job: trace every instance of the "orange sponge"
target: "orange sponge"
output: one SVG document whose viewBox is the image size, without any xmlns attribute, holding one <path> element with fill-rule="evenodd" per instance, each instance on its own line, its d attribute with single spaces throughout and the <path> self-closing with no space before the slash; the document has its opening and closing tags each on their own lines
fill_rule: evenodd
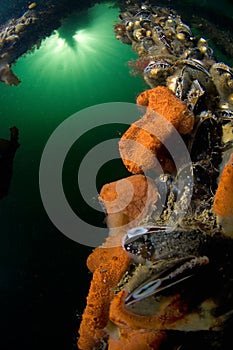
<svg viewBox="0 0 233 350">
<path fill-rule="evenodd" d="M 186 134 L 192 131 L 194 123 L 194 117 L 187 108 L 186 104 L 176 97 L 170 89 L 159 85 L 158 87 L 145 91 L 138 96 L 137 100 L 137 104 L 144 106 L 147 106 L 147 112 L 141 119 L 132 124 L 128 130 L 123 135 L 119 143 L 119 150 L 123 161 L 127 169 L 132 173 L 136 174 L 156 167 L 157 160 L 159 161 L 164 171 L 172 172 L 175 168 L 173 162 L 163 144 L 166 139 L 172 135 L 173 127 L 181 134 Z"/>
<path fill-rule="evenodd" d="M 233 153 L 232 153 L 228 162 L 224 168 L 220 178 L 219 184 L 215 195 L 214 204 L 214 211 L 217 215 L 218 221 L 222 226 L 224 234 L 233 238 Z"/>
</svg>

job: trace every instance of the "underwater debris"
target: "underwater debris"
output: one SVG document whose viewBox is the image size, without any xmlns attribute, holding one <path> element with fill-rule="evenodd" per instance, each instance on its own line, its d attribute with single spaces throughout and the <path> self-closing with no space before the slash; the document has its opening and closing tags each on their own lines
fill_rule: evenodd
<svg viewBox="0 0 233 350">
<path fill-rule="evenodd" d="M 2 139 L 0 137 L 0 199 L 8 195 L 11 180 L 13 171 L 13 162 L 15 154 L 20 145 L 18 142 L 18 130 L 15 126 L 10 128 L 10 140 Z"/>
<path fill-rule="evenodd" d="M 123 265 L 122 276 L 114 290 L 107 313 L 103 315 L 105 327 L 102 339 L 98 339 L 98 348 L 120 349 L 169 349 L 196 348 L 202 344 L 207 344 L 209 349 L 228 349 L 232 346 L 231 327 L 233 320 L 233 271 L 231 258 L 233 246 L 233 212 L 233 154 L 221 172 L 223 158 L 232 151 L 233 117 L 233 77 L 232 68 L 221 62 L 216 62 L 213 51 L 205 38 L 197 39 L 187 24 L 183 23 L 179 15 L 173 10 L 147 4 L 140 5 L 128 3 L 128 7 L 120 16 L 120 23 L 115 25 L 116 38 L 127 44 L 131 44 L 133 49 L 139 56 L 138 62 L 130 63 L 142 76 L 151 89 L 143 92 L 137 97 L 137 104 L 146 107 L 143 118 L 132 124 L 122 137 L 119 143 L 120 154 L 127 169 L 136 174 L 152 169 L 156 170 L 158 160 L 164 172 L 160 177 L 153 172 L 157 195 L 152 206 L 153 210 L 134 226 L 128 230 L 121 226 L 119 234 L 109 236 L 103 246 L 93 252 L 101 256 L 100 250 L 119 243 L 119 249 L 128 254 L 127 266 Z M 153 116 L 152 109 L 169 121 L 180 134 L 188 150 L 192 165 L 194 184 L 185 187 L 178 203 L 179 189 L 179 181 L 186 176 L 188 164 L 183 164 L 183 169 L 176 169 L 172 159 L 163 145 L 163 141 L 171 134 L 169 128 L 164 132 L 161 121 Z M 103 256 L 92 263 L 88 257 L 88 267 L 92 272 L 101 265 L 102 259 L 111 260 L 112 252 L 103 250 Z M 94 341 L 92 336 L 80 332 L 79 347 L 83 350 L 91 350 L 88 344 L 82 348 L 82 342 Z M 163 198 L 162 211 L 157 213 L 161 198 Z M 118 200 L 123 201 L 125 194 L 120 192 Z M 187 199 L 190 195 L 191 200 L 186 209 Z M 85 311 L 81 329 L 85 323 Z M 97 326 L 94 331 L 101 331 Z M 208 344 L 203 340 L 208 338 Z M 226 340 L 229 335 L 230 343 Z M 121 207 L 119 213 L 124 212 Z M 111 220 L 109 226 L 111 234 Z"/>
</svg>

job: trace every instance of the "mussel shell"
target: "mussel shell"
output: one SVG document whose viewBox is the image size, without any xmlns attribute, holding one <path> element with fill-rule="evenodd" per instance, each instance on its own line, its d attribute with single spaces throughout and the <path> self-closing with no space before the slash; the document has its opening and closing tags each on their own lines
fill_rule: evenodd
<svg viewBox="0 0 233 350">
<path fill-rule="evenodd" d="M 137 19 L 137 18 L 148 19 L 151 15 L 151 11 L 145 10 L 140 10 L 139 12 L 135 14 L 134 18 Z"/>
<path fill-rule="evenodd" d="M 221 162 L 221 155 L 222 141 L 221 143 L 222 130 L 221 126 L 218 121 L 211 117 L 207 118 L 201 119 L 197 122 L 195 135 L 191 150 L 191 159 L 194 165 L 194 178 L 195 184 L 194 189 L 194 194 L 196 197 L 203 198 L 206 194 L 208 198 L 214 193 L 217 187 L 217 179 L 219 175 L 219 166 Z"/>
<path fill-rule="evenodd" d="M 194 277 L 209 264 L 209 260 L 206 256 L 200 257 L 187 256 L 183 258 L 177 258 L 169 259 L 157 262 L 152 265 L 151 266 L 148 278 L 142 283 L 141 283 L 129 293 L 125 300 L 125 303 L 128 307 L 141 301 L 151 297 L 151 296 L 155 296 L 173 293 L 176 289 L 185 283 L 190 279 Z"/>
<path fill-rule="evenodd" d="M 142 20 L 140 23 L 140 26 L 145 29 L 149 29 L 150 28 L 152 24 L 151 20 L 145 19 L 146 20 Z"/>
<path fill-rule="evenodd" d="M 233 120 L 233 110 L 225 109 L 220 109 L 222 110 L 218 110 L 217 113 L 219 117 L 223 120 Z"/>
<path fill-rule="evenodd" d="M 150 50 L 148 49 L 154 45 L 154 42 L 152 38 L 148 38 L 146 37 L 142 39 L 142 43 L 143 47 L 145 50 Z"/>
<path fill-rule="evenodd" d="M 149 232 L 140 235 L 136 235 L 135 239 L 128 239 L 127 234 L 123 239 L 123 248 L 132 255 L 135 259 L 140 258 L 152 261 L 168 258 L 175 257 L 181 257 L 193 255 L 194 256 L 205 255 L 207 245 L 209 241 L 210 237 L 204 234 L 200 231 L 194 230 L 192 231 L 174 230 L 162 228 L 159 230 L 158 226 L 153 232 L 153 227 L 148 227 L 147 232 Z"/>
<path fill-rule="evenodd" d="M 188 255 L 181 257 L 165 258 L 155 261 L 150 265 L 146 266 L 138 267 L 126 285 L 126 289 L 130 291 L 125 300 L 125 306 L 127 310 L 134 314 L 147 316 L 158 314 L 163 306 L 176 295 L 180 297 L 180 300 L 192 310 L 198 313 L 199 306 L 205 300 L 214 300 L 213 313 L 213 317 L 217 317 L 226 314 L 233 309 L 233 296 L 232 292 L 233 284 L 233 272 L 231 262 L 231 257 L 233 246 L 233 240 L 224 238 L 218 235 L 212 237 L 204 235 L 201 239 L 202 233 L 195 231 L 191 231 L 186 233 L 184 238 L 179 232 L 174 242 L 173 237 L 169 237 L 174 244 L 170 249 L 174 249 L 181 253 L 182 247 L 185 249 L 185 253 L 189 253 L 190 249 L 187 248 L 187 244 L 191 247 L 195 245 L 198 239 L 199 248 L 194 248 L 194 251 L 198 251 L 204 253 L 201 257 L 197 257 L 197 265 L 193 264 L 194 268 L 184 270 L 185 274 L 183 275 L 182 265 L 192 260 L 192 256 Z M 179 269 L 179 263 L 181 267 L 180 281 L 179 274 L 175 274 L 175 283 L 173 283 L 173 277 L 171 277 L 171 284 L 167 278 L 168 288 L 159 290 L 160 286 L 160 280 L 171 274 L 172 269 Z M 165 245 L 167 244 L 166 239 L 167 234 L 163 232 L 165 236 Z M 160 246 L 164 245 L 161 238 Z M 208 262 L 202 265 L 202 260 Z M 173 231 L 173 236 L 178 233 Z M 151 287 L 156 289 L 151 292 Z M 230 313 L 229 317 L 233 317 Z M 156 290 L 158 285 L 158 291 Z"/>
<path fill-rule="evenodd" d="M 199 60 L 203 59 L 203 55 L 204 56 L 202 52 L 198 49 L 200 48 L 195 47 L 190 49 L 186 58 L 189 59 L 195 59 Z"/>
<path fill-rule="evenodd" d="M 216 64 L 212 67 L 212 71 L 214 69 L 216 69 L 216 71 L 219 75 L 230 74 L 233 78 L 233 73 L 232 69 L 229 69 L 231 68 L 225 65 L 224 66 L 224 67 L 219 65 L 218 63 Z"/>
</svg>

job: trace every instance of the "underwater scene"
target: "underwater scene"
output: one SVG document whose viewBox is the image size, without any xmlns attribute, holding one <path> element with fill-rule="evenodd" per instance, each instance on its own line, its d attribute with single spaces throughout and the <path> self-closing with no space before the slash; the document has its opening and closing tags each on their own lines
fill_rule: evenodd
<svg viewBox="0 0 233 350">
<path fill-rule="evenodd" d="M 205 349 L 232 349 L 233 303 L 233 64 L 233 1 L 189 0 L 102 1 L 86 0 L 39 0 L 35 2 L 24 0 L 0 0 L 0 256 L 1 336 L 0 349 L 118 350 L 193 350 L 199 347 Z"/>
</svg>

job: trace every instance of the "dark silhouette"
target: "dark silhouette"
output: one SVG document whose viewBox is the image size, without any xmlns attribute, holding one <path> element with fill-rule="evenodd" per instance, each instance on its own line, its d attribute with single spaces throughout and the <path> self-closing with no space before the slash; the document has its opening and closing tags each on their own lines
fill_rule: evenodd
<svg viewBox="0 0 233 350">
<path fill-rule="evenodd" d="M 10 140 L 2 139 L 0 137 L 0 199 L 4 197 L 8 194 L 9 189 L 12 176 L 13 168 L 13 162 L 16 151 L 20 145 L 18 142 L 18 130 L 15 126 L 10 128 Z"/>
</svg>

